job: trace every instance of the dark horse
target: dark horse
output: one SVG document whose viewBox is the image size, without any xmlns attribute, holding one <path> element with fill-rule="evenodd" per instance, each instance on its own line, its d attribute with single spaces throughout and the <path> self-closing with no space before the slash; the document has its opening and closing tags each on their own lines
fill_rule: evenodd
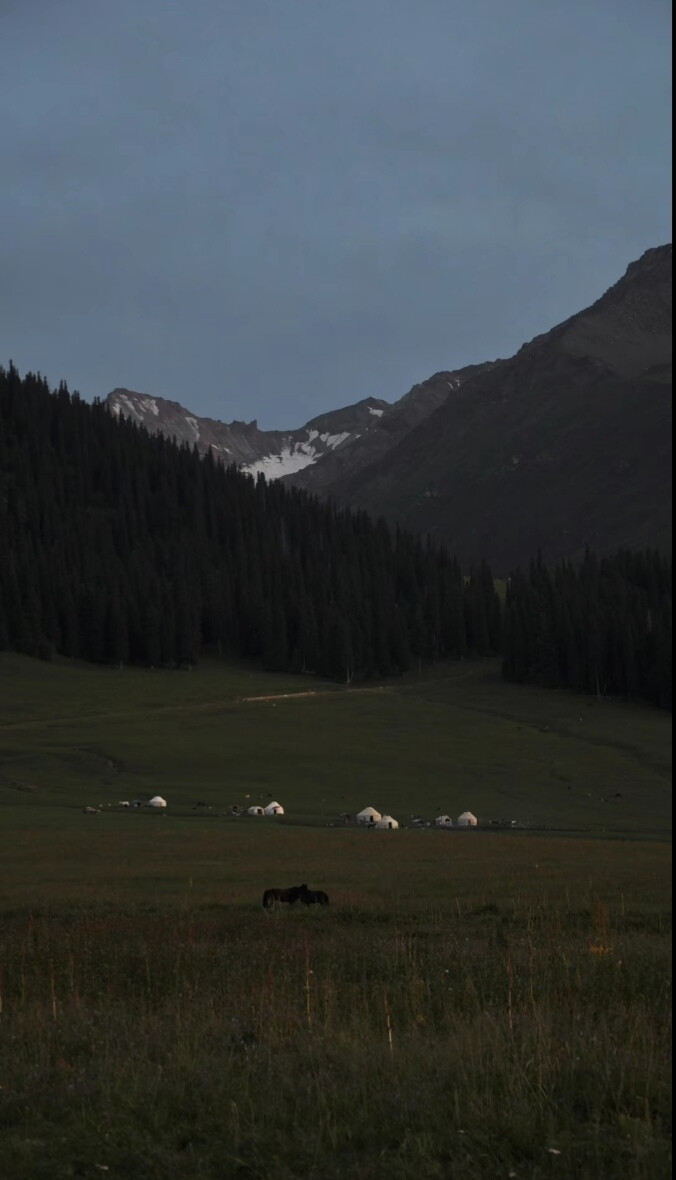
<svg viewBox="0 0 676 1180">
<path fill-rule="evenodd" d="M 325 892 L 320 890 L 316 891 L 309 890 L 306 885 L 301 886 L 300 900 L 303 904 L 308 905 L 316 904 L 323 905 L 328 904 L 329 900 L 328 896 Z"/>
<path fill-rule="evenodd" d="M 287 903 L 293 906 L 299 899 L 307 889 L 307 885 L 303 885 L 284 889 L 275 888 L 266 890 L 263 895 L 262 902 L 263 908 L 269 908 L 277 902 Z"/>
<path fill-rule="evenodd" d="M 285 889 L 269 889 L 264 892 L 262 900 L 263 908 L 267 909 L 278 902 L 286 903 L 292 906 L 299 900 L 306 905 L 318 904 L 323 905 L 328 904 L 328 896 L 325 892 L 309 890 L 307 884 Z"/>
</svg>

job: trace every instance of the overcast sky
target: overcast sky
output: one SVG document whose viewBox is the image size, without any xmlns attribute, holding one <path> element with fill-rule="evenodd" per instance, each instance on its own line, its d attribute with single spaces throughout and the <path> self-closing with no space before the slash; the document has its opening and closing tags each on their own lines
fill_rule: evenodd
<svg viewBox="0 0 676 1180">
<path fill-rule="evenodd" d="M 594 301 L 646 249 L 671 240 L 670 4 L 663 0 L 108 0 L 0 0 L 0 226 L 0 359 L 101 398 L 118 385 L 179 401 L 202 416 L 258 420 L 262 428 L 297 427 L 316 414 L 372 396 L 394 401 L 431 373 L 514 353 L 522 343 Z"/>
</svg>

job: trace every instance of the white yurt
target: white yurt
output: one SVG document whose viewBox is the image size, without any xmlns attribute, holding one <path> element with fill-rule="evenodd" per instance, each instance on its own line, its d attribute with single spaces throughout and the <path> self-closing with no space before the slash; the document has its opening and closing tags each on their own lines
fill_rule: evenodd
<svg viewBox="0 0 676 1180">
<path fill-rule="evenodd" d="M 381 829 L 389 829 L 393 830 L 399 827 L 398 821 L 389 815 L 382 815 L 375 823 L 376 828 Z"/>
<path fill-rule="evenodd" d="M 381 814 L 371 806 L 365 808 L 357 814 L 356 818 L 358 823 L 366 825 L 372 825 L 378 822 L 381 818 Z"/>
<path fill-rule="evenodd" d="M 155 808 L 166 808 L 167 804 L 166 800 L 160 796 L 156 795 L 148 801 L 148 806 Z"/>
<path fill-rule="evenodd" d="M 434 821 L 436 826 L 447 827 L 453 826 L 453 822 L 451 817 L 447 815 L 440 815 Z"/>
<path fill-rule="evenodd" d="M 279 802 L 274 801 L 265 806 L 264 811 L 266 816 L 284 815 L 285 811 L 284 807 Z"/>
<path fill-rule="evenodd" d="M 458 818 L 457 822 L 459 826 L 468 827 L 477 826 L 478 820 L 470 811 L 464 811 Z"/>
<path fill-rule="evenodd" d="M 253 805 L 247 809 L 246 814 L 252 816 L 264 816 L 264 811 L 262 807 L 258 805 Z"/>
</svg>

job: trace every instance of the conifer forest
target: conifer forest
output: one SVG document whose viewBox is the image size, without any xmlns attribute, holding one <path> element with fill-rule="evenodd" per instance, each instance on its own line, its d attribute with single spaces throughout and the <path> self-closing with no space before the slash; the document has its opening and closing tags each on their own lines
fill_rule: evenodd
<svg viewBox="0 0 676 1180">
<path fill-rule="evenodd" d="M 450 552 L 385 522 L 322 502 L 303 491 L 249 476 L 112 414 L 101 402 L 87 403 L 62 382 L 54 392 L 41 374 L 20 375 L 12 364 L 0 370 L 0 648 L 49 659 L 58 655 L 99 663 L 186 667 L 203 655 L 254 660 L 269 670 L 312 672 L 343 682 L 400 675 L 427 662 L 500 655 L 507 679 L 598 694 L 642 698 L 664 708 L 671 708 L 671 557 L 653 551 L 594 554 L 549 569 L 536 554 L 528 570 L 513 570 L 501 595 L 487 563 L 465 572 Z"/>
</svg>

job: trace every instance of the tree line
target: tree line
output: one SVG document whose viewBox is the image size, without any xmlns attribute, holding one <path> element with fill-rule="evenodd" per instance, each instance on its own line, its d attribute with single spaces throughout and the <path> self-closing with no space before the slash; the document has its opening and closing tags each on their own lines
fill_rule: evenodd
<svg viewBox="0 0 676 1180">
<path fill-rule="evenodd" d="M 626 554 L 600 559 L 589 553 L 579 568 L 567 563 L 550 572 L 538 559 L 527 572 L 514 571 L 502 604 L 486 562 L 464 575 L 456 559 L 443 548 L 366 515 L 324 503 L 304 491 L 249 476 L 109 412 L 104 403 L 86 403 L 62 382 L 54 392 L 40 374 L 20 375 L 13 364 L 0 369 L 0 648 L 46 658 L 60 655 L 101 663 L 189 667 L 203 654 L 255 660 L 270 670 L 312 672 L 344 682 L 401 673 L 437 660 L 502 654 L 504 676 L 516 681 L 641 697 L 670 706 L 670 639 L 671 563 L 657 554 Z"/>
<path fill-rule="evenodd" d="M 508 680 L 560 687 L 593 694 L 643 698 L 663 708 L 672 708 L 672 561 L 655 550 L 639 552 L 623 551 L 602 558 L 588 550 L 579 564 L 564 562 L 549 570 L 538 556 L 526 572 L 518 570 L 508 581 L 502 633 L 503 673 Z"/>
</svg>

